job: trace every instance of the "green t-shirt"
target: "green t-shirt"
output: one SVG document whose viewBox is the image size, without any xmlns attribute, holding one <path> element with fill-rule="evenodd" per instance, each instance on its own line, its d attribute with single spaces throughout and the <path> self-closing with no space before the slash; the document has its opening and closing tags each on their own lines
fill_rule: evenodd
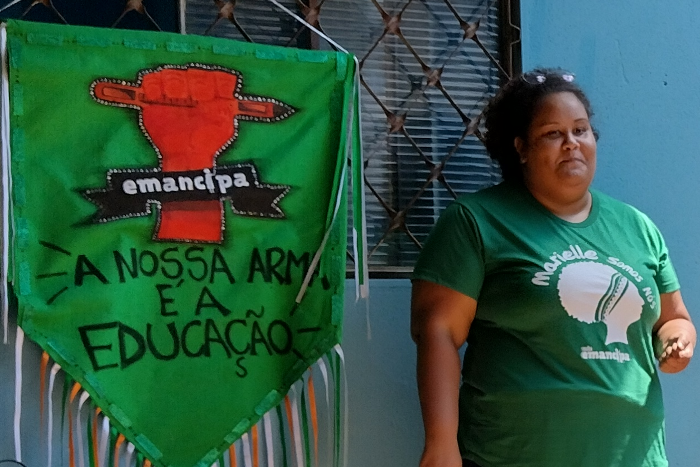
<svg viewBox="0 0 700 467">
<path fill-rule="evenodd" d="M 660 295 L 680 288 L 663 239 L 649 218 L 637 210 L 594 190 L 591 214 L 583 223 L 570 223 L 548 212 L 522 185 L 505 183 L 462 197 L 447 208 L 433 230 L 415 267 L 414 277 L 444 285 L 478 300 L 478 308 L 467 341 L 460 398 L 459 442 L 463 457 L 486 467 L 666 467 L 663 407 L 652 342 L 652 328 L 660 314 Z"/>
</svg>

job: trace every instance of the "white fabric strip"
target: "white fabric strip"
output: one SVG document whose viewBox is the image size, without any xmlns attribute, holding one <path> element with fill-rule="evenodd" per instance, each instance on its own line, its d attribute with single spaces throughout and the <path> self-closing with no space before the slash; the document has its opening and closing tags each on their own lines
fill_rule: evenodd
<svg viewBox="0 0 700 467">
<path fill-rule="evenodd" d="M 124 459 L 124 466 L 127 467 L 131 467 L 132 460 L 135 449 L 135 447 L 132 443 L 128 443 L 127 445 L 126 452 Z"/>
<path fill-rule="evenodd" d="M 79 399 L 77 412 L 76 419 L 76 432 L 78 451 L 78 463 L 79 467 L 85 467 L 85 457 L 86 453 L 85 446 L 83 440 L 81 418 L 81 414 L 83 406 L 89 397 L 89 394 L 85 391 L 83 391 Z"/>
<path fill-rule="evenodd" d="M 14 423 L 15 460 L 22 463 L 21 444 L 21 413 L 22 391 L 22 360 L 24 337 L 24 331 L 17 325 L 17 330 L 15 346 L 15 400 Z"/>
<path fill-rule="evenodd" d="M 272 427 L 272 423 L 271 418 L 270 411 L 267 411 L 263 417 L 263 422 L 265 433 L 266 452 L 267 454 L 267 467 L 274 467 L 275 463 L 274 452 L 274 445 L 273 440 L 275 435 L 273 434 Z"/>
<path fill-rule="evenodd" d="M 326 362 L 326 356 L 324 355 L 318 360 L 318 364 L 324 383 L 325 390 L 326 410 L 325 409 L 329 431 L 332 431 L 333 423 L 333 415 L 334 411 L 330 404 L 330 388 L 328 372 L 329 363 Z M 333 452 L 333 436 L 325 436 L 329 453 Z"/>
<path fill-rule="evenodd" d="M 316 253 L 313 258 L 298 294 L 295 300 L 297 304 L 300 303 L 307 289 L 311 279 L 320 259 L 322 253 L 329 237 L 341 203 L 345 181 L 347 162 L 342 160 L 341 177 L 335 207 L 330 224 Z M 350 54 L 347 50 L 338 44 L 325 34 L 275 0 L 268 0 L 283 11 L 300 22 L 323 38 L 343 53 Z M 352 121 L 352 113 L 354 106 L 350 105 L 350 121 Z"/>
<path fill-rule="evenodd" d="M 361 187 L 359 212 L 361 219 L 362 228 L 360 234 L 353 225 L 353 246 L 355 262 L 355 270 L 356 300 L 360 298 L 367 298 L 369 294 L 368 260 L 367 239 L 367 231 L 366 212 L 364 190 L 364 162 L 362 152 L 362 127 L 361 118 L 362 114 L 361 107 L 361 100 L 360 96 L 356 96 L 357 100 L 358 122 L 358 137 L 360 142 L 359 171 L 360 174 L 355 185 Z M 360 90 L 360 66 L 359 61 L 356 56 L 353 56 L 355 65 L 355 84 L 353 88 L 354 92 Z M 358 213 L 357 206 L 353 206 L 353 215 L 357 217 Z M 369 319 L 367 319 L 368 325 L 368 337 L 371 333 L 369 326 Z M 358 251 L 358 246 L 361 241 L 362 251 Z M 352 144 L 348 152 L 352 155 Z M 360 275 L 360 264 L 364 266 Z M 348 134 L 351 135 L 351 129 Z"/>
<path fill-rule="evenodd" d="M 109 442 L 110 438 L 109 429 L 109 420 L 107 416 L 103 414 L 102 429 L 102 435 L 99 444 L 99 458 L 98 456 L 100 466 L 105 466 L 107 461 L 107 449 Z"/>
<path fill-rule="evenodd" d="M 1 75 L 0 120 L 0 141 L 1 147 L 0 176 L 2 187 L 2 218 L 0 222 L 2 229 L 2 262 L 0 274 L 0 287 L 3 328 L 3 343 L 8 344 L 8 317 L 9 313 L 8 292 L 9 242 L 9 208 L 10 188 L 9 165 L 10 158 L 9 125 L 9 76 L 7 68 L 8 55 L 7 50 L 7 37 L 6 24 L 1 24 L 0 29 L 0 58 L 2 62 L 0 71 Z"/>
<path fill-rule="evenodd" d="M 47 408 L 48 413 L 47 442 L 48 453 L 47 454 L 47 467 L 52 467 L 52 460 L 53 448 L 52 444 L 53 432 L 53 393 L 56 376 L 61 367 L 57 364 L 55 362 L 50 371 L 49 384 L 47 395 L 48 399 Z"/>
<path fill-rule="evenodd" d="M 344 160 L 342 163 L 341 176 L 334 211 L 329 225 L 326 231 L 319 247 L 312 260 L 301 287 L 295 301 L 297 304 L 300 303 L 304 296 L 324 249 L 330 235 L 342 201 L 342 190 L 344 186 L 347 169 L 346 170 L 347 165 Z"/>
<path fill-rule="evenodd" d="M 13 0 L 13 1 L 9 3 L 1 8 L 0 7 L 0 12 L 1 12 L 13 6 L 22 1 L 23 0 Z"/>
<path fill-rule="evenodd" d="M 295 449 L 295 454 L 297 462 L 297 467 L 305 467 L 303 452 L 301 427 L 299 415 L 299 407 L 297 391 L 293 385 L 290 389 L 290 394 L 293 430 L 294 431 L 293 438 Z"/>
<path fill-rule="evenodd" d="M 317 363 L 323 379 L 325 391 L 325 395 L 326 405 L 329 406 L 329 386 L 328 373 L 327 366 L 325 361 L 325 357 L 320 357 Z"/>
<path fill-rule="evenodd" d="M 294 13 L 290 10 L 275 0 L 268 0 L 274 4 L 283 11 L 287 14 L 303 24 L 331 44 L 336 48 L 341 51 L 347 54 L 349 52 L 325 34 L 316 28 L 299 16 Z"/>
<path fill-rule="evenodd" d="M 252 462 L 251 445 L 250 438 L 248 433 L 244 433 L 241 438 L 242 448 L 244 467 L 252 467 Z"/>
<path fill-rule="evenodd" d="M 179 0 L 179 11 L 180 29 L 180 33 L 184 35 L 186 32 L 186 0 Z"/>
<path fill-rule="evenodd" d="M 342 467 L 347 466 L 348 454 L 348 435 L 349 431 L 348 424 L 348 406 L 347 381 L 345 369 L 345 362 L 344 353 L 340 345 L 338 343 L 334 348 L 340 358 L 341 365 L 339 371 L 342 380 L 343 386 L 340 388 L 343 395 L 343 410 L 342 408 L 343 416 L 343 431 L 341 440 L 343 444 L 343 460 Z"/>
<path fill-rule="evenodd" d="M 319 247 L 312 260 L 301 287 L 295 301 L 298 305 L 301 302 L 315 271 L 326 244 L 329 238 L 342 201 L 342 191 L 345 184 L 347 162 L 346 164 L 343 160 L 342 165 L 340 182 L 333 214 L 329 225 L 326 231 Z"/>
</svg>

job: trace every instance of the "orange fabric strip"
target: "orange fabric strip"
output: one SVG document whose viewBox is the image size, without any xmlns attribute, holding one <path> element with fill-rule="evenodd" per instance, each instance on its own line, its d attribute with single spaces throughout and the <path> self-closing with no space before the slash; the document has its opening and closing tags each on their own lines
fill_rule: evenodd
<svg viewBox="0 0 700 467">
<path fill-rule="evenodd" d="M 43 423 L 44 409 L 45 385 L 45 379 L 46 371 L 49 359 L 48 353 L 44 352 L 42 354 L 40 370 L 40 428 Z"/>
<path fill-rule="evenodd" d="M 294 437 L 294 433 L 292 417 L 292 413 L 291 402 L 288 394 L 286 397 L 285 395 L 285 406 L 287 418 L 287 421 L 289 426 L 291 439 L 295 438 Z"/>
<path fill-rule="evenodd" d="M 143 467 L 151 467 L 152 464 L 151 464 L 150 460 L 146 459 L 144 463 Z"/>
<path fill-rule="evenodd" d="M 294 439 L 293 417 L 292 416 L 291 399 L 290 401 L 289 395 L 285 395 L 285 406 L 287 418 L 288 426 L 289 426 L 290 434 L 291 445 L 295 447 Z M 296 447 L 291 449 L 296 449 Z"/>
<path fill-rule="evenodd" d="M 253 425 L 251 432 L 252 438 L 251 443 L 252 441 L 253 461 L 253 467 L 259 467 L 259 459 L 258 438 L 258 434 L 257 425 Z"/>
<path fill-rule="evenodd" d="M 313 433 L 314 445 L 315 461 L 315 465 L 318 465 L 318 424 L 317 409 L 314 386 L 311 374 L 309 374 L 307 385 L 310 411 Z"/>
<path fill-rule="evenodd" d="M 70 395 L 70 402 L 71 404 L 74 400 L 79 391 L 80 391 L 81 387 L 80 383 L 76 382 L 75 382 L 72 388 Z"/>
<path fill-rule="evenodd" d="M 68 438 L 69 448 L 69 467 L 75 467 L 75 454 L 73 436 L 72 404 L 76 396 L 81 389 L 81 385 L 77 382 L 75 382 L 72 388 L 70 395 L 68 409 L 68 420 L 69 434 Z"/>
<path fill-rule="evenodd" d="M 92 422 L 92 432 L 93 436 L 92 437 L 93 449 L 94 463 L 95 467 L 99 467 L 98 439 L 98 416 L 101 412 L 101 410 L 98 406 L 95 410 L 94 416 Z"/>
<path fill-rule="evenodd" d="M 121 446 L 125 440 L 125 439 L 124 435 L 120 434 L 119 435 L 115 444 L 114 453 L 114 467 L 119 467 L 119 451 Z"/>
<path fill-rule="evenodd" d="M 229 448 L 229 459 L 230 467 L 237 467 L 235 446 L 232 444 Z"/>
</svg>

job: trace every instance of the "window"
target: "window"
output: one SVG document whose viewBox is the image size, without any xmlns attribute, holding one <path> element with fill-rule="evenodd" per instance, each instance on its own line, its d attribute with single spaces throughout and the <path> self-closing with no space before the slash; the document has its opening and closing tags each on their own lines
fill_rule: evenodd
<svg viewBox="0 0 700 467">
<path fill-rule="evenodd" d="M 489 159 L 479 137 L 479 119 L 486 103 L 504 79 L 519 68 L 519 0 L 383 0 L 305 0 L 278 0 L 282 4 L 305 18 L 361 60 L 363 139 L 367 196 L 366 207 L 370 274 L 376 277 L 399 277 L 409 274 L 424 241 L 443 208 L 456 196 L 497 183 L 500 179 L 496 165 Z M 330 49 L 328 43 L 268 0 L 104 0 L 97 2 L 86 0 L 13 0 L 0 2 L 3 17 L 108 27 L 176 31 L 293 47 Z"/>
<path fill-rule="evenodd" d="M 379 3 L 374 0 L 326 0 L 299 7 L 294 1 L 282 0 L 284 5 L 298 13 L 360 59 L 363 90 L 361 102 L 364 158 L 366 162 L 368 245 L 371 276 L 399 277 L 409 274 L 424 241 L 441 211 L 456 196 L 492 185 L 501 180 L 497 167 L 489 158 L 479 138 L 479 119 L 486 103 L 501 83 L 517 66 L 517 41 L 510 38 L 517 33 L 518 2 L 479 0 L 396 0 Z M 213 35 L 273 44 L 329 49 L 329 44 L 283 12 L 268 0 L 218 2 L 218 9 L 210 0 L 187 0 L 186 27 L 188 33 Z"/>
</svg>

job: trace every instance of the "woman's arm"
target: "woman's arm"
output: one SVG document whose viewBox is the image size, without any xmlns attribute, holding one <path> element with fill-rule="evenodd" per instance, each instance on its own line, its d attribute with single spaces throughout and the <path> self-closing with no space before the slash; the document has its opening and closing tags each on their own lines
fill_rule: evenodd
<svg viewBox="0 0 700 467">
<path fill-rule="evenodd" d="M 656 352 L 660 370 L 667 373 L 676 373 L 685 369 L 690 361 L 697 341 L 697 334 L 688 312 L 683 302 L 680 291 L 661 294 L 660 302 L 661 306 L 661 315 L 654 327 L 654 331 L 656 338 Z"/>
<path fill-rule="evenodd" d="M 465 341 L 476 312 L 476 300 L 446 287 L 426 281 L 418 280 L 413 282 L 411 320 L 411 335 L 417 346 L 417 379 L 419 395 L 425 431 L 425 445 L 420 467 L 463 467 L 457 444 L 458 408 L 458 400 L 460 383 L 460 359 L 458 350 Z"/>
</svg>

